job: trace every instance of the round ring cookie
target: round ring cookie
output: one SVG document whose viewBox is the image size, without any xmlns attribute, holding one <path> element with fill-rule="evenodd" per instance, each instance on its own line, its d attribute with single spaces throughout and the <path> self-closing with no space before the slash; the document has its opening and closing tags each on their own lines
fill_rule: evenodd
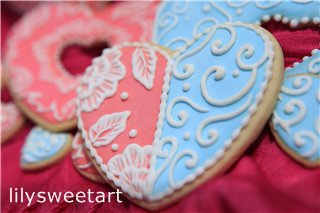
<svg viewBox="0 0 320 213">
<path fill-rule="evenodd" d="M 320 81 L 320 50 L 314 49 L 310 57 L 306 56 L 301 63 L 295 63 L 293 67 L 286 69 L 284 76 L 284 80 L 273 116 L 271 124 L 273 132 L 278 143 L 283 149 L 287 153 L 300 163 L 308 167 L 320 167 Z"/>
<path fill-rule="evenodd" d="M 162 2 L 158 11 L 154 31 L 154 35 L 153 40 L 159 44 L 175 50 L 184 45 L 186 41 L 205 29 L 214 25 L 226 22 L 233 22 L 238 21 L 260 25 L 262 22 L 266 22 L 273 18 L 274 20 L 283 22 L 284 24 L 288 24 L 293 28 L 301 26 L 308 26 L 312 24 L 316 25 L 320 23 L 320 18 L 319 9 L 320 5 L 319 1 L 308 0 L 306 1 L 294 0 L 280 1 L 282 0 L 266 1 L 255 0 L 249 1 L 242 0 L 240 1 L 203 1 L 199 2 L 191 1 L 172 1 Z"/>
<path fill-rule="evenodd" d="M 163 208 L 178 200 L 206 181 L 226 171 L 245 151 L 257 137 L 271 115 L 282 82 L 283 58 L 280 46 L 270 33 L 258 26 L 239 23 L 225 23 L 208 29 L 198 34 L 170 57 L 162 48 L 144 43 L 127 44 L 104 50 L 102 56 L 93 60 L 93 64 L 87 69 L 78 89 L 78 125 L 95 166 L 109 184 L 122 190 L 129 199 L 142 207 L 153 210 Z"/>
<path fill-rule="evenodd" d="M 72 138 L 71 134 L 65 133 L 53 133 L 46 130 L 38 126 L 36 126 L 30 131 L 27 137 L 24 145 L 21 152 L 21 156 L 20 165 L 22 169 L 27 170 L 36 170 L 45 168 L 52 165 L 56 163 L 60 160 L 70 151 L 71 147 Z"/>
<path fill-rule="evenodd" d="M 57 131 L 66 130 L 75 127 L 76 123 L 75 114 L 75 104 L 76 94 L 75 89 L 79 83 L 79 76 L 72 75 L 65 69 L 60 60 L 60 56 L 65 47 L 75 44 L 85 46 L 89 46 L 98 42 L 106 42 L 112 45 L 125 41 L 149 39 L 148 34 L 144 31 L 148 26 L 149 32 L 151 29 L 148 24 L 144 29 L 137 22 L 138 19 L 129 21 L 120 17 L 111 18 L 112 12 L 123 4 L 116 4 L 112 8 L 107 7 L 101 12 L 95 13 L 86 6 L 79 4 L 65 3 L 61 4 L 57 3 L 50 4 L 43 4 L 25 15 L 14 27 L 8 39 L 6 57 L 6 63 L 9 73 L 9 87 L 14 99 L 25 114 L 38 124 L 52 131 Z M 141 11 L 140 18 L 146 17 L 147 22 L 151 16 L 149 11 L 144 13 L 145 12 Z M 152 7 L 152 12 L 156 7 Z"/>
<path fill-rule="evenodd" d="M 73 163 L 73 164 L 79 173 L 85 177 L 95 182 L 99 183 L 103 183 L 105 181 L 104 180 L 94 166 L 91 160 L 87 155 L 87 154 L 84 149 L 84 142 L 82 138 L 80 133 L 77 133 L 73 139 L 72 145 L 71 156 Z"/>
<path fill-rule="evenodd" d="M 14 103 L 5 103 L 1 102 L 1 144 L 5 142 L 10 138 L 23 126 L 24 122 L 24 117 Z"/>
</svg>

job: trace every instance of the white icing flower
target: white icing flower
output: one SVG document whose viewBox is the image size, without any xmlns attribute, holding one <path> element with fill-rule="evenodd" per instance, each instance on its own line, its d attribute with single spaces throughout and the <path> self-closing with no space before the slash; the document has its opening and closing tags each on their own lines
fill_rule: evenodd
<svg viewBox="0 0 320 213">
<path fill-rule="evenodd" d="M 129 144 L 121 155 L 117 155 L 111 159 L 108 163 L 108 176 L 110 175 L 114 181 L 115 181 L 121 186 L 124 191 L 137 198 L 141 198 L 147 194 L 147 188 L 146 186 L 148 174 L 150 166 L 150 161 L 152 149 L 150 145 L 142 147 L 136 144 Z"/>
<path fill-rule="evenodd" d="M 83 111 L 89 112 L 94 110 L 98 108 L 105 98 L 111 97 L 115 94 L 117 89 L 118 81 L 124 78 L 126 72 L 124 65 L 120 62 L 121 52 L 116 49 L 108 49 L 103 52 L 103 55 L 93 60 L 93 64 L 87 68 L 85 75 L 81 78 L 81 82 L 79 87 L 77 91 L 80 102 L 80 109 Z"/>
</svg>

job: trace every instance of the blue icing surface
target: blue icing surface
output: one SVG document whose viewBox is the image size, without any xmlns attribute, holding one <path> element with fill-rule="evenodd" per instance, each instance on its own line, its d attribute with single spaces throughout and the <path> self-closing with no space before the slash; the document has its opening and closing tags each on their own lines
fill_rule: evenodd
<svg viewBox="0 0 320 213">
<path fill-rule="evenodd" d="M 22 150 L 22 154 L 21 161 L 22 163 L 27 164 L 38 163 L 44 160 L 47 160 L 55 156 L 66 144 L 68 140 L 68 134 L 62 133 L 52 133 L 43 129 L 40 127 L 34 127 L 31 131 L 27 137 L 26 142 Z"/>
<path fill-rule="evenodd" d="M 310 161 L 317 161 L 320 157 L 320 112 L 320 93 L 319 89 L 320 65 L 320 51 L 314 51 L 312 56 L 308 58 L 301 63 L 289 69 L 285 73 L 285 77 L 282 89 L 274 112 L 273 123 L 275 129 L 282 140 L 280 143 L 283 143 L 297 155 Z"/>
<path fill-rule="evenodd" d="M 255 23 L 262 20 L 267 21 L 272 16 L 286 23 L 290 23 L 293 27 L 300 23 L 311 21 L 315 23 L 319 23 L 319 1 L 305 1 L 305 3 L 296 1 L 228 1 L 203 1 L 199 2 L 173 1 L 163 3 L 158 12 L 154 33 L 154 41 L 164 46 L 174 49 L 184 45 L 185 41 L 190 39 L 198 33 L 209 27 L 226 22 L 230 22 L 239 21 L 249 23 Z"/>
<path fill-rule="evenodd" d="M 225 147 L 230 145 L 236 131 L 240 131 L 245 118 L 250 116 L 249 109 L 255 109 L 257 96 L 261 91 L 261 84 L 266 81 L 266 75 L 271 73 L 266 71 L 270 67 L 273 55 L 273 48 L 272 43 L 266 43 L 265 38 L 261 36 L 251 28 L 231 24 L 226 27 L 217 27 L 202 36 L 188 48 L 175 56 L 175 67 L 169 89 L 162 134 L 159 141 L 154 144 L 158 153 L 154 164 L 155 172 L 152 196 L 156 197 L 167 192 L 172 188 L 178 188 L 187 181 L 192 179 L 196 173 L 201 173 L 210 160 L 218 159 L 219 155 L 223 154 Z M 186 83 L 190 83 L 190 89 L 184 92 L 183 88 Z M 245 46 L 247 51 L 241 51 Z M 194 73 L 189 75 L 191 69 Z"/>
</svg>

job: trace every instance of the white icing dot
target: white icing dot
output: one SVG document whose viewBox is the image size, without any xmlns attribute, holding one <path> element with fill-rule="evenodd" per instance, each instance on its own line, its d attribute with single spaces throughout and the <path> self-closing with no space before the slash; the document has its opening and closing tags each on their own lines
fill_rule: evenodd
<svg viewBox="0 0 320 213">
<path fill-rule="evenodd" d="M 264 20 L 262 21 L 269 21 L 270 20 L 270 16 L 268 15 L 264 15 L 262 19 Z"/>
<path fill-rule="evenodd" d="M 111 148 L 113 152 L 114 150 L 114 152 L 117 151 L 119 149 L 119 145 L 117 144 L 112 144 Z"/>
<path fill-rule="evenodd" d="M 191 86 L 190 85 L 189 83 L 184 83 L 183 88 L 184 93 L 185 92 L 189 91 Z"/>
<path fill-rule="evenodd" d="M 239 70 L 234 70 L 232 73 L 233 78 L 234 77 L 238 77 L 239 75 Z"/>
<path fill-rule="evenodd" d="M 181 119 L 185 118 L 187 116 L 187 112 L 185 111 L 182 111 L 178 112 L 178 118 Z"/>
<path fill-rule="evenodd" d="M 120 95 L 121 100 L 125 101 L 126 100 L 127 100 L 129 96 L 127 92 L 122 92 Z"/>
<path fill-rule="evenodd" d="M 319 17 L 315 17 L 314 16 L 313 21 L 315 24 L 320 23 L 320 18 Z"/>
<path fill-rule="evenodd" d="M 276 21 L 280 21 L 282 17 L 282 15 L 280 14 L 276 14 L 274 17 L 274 18 Z"/>
<path fill-rule="evenodd" d="M 298 88 L 301 87 L 301 81 L 294 81 L 293 84 L 294 88 Z"/>
<path fill-rule="evenodd" d="M 286 24 L 289 22 L 289 19 L 286 17 L 283 17 L 282 21 L 285 25 Z"/>
<path fill-rule="evenodd" d="M 194 70 L 194 65 L 190 64 L 185 64 L 183 68 L 185 72 L 190 73 L 188 72 L 193 72 Z"/>
<path fill-rule="evenodd" d="M 136 129 L 131 129 L 129 133 L 129 137 L 132 138 L 136 137 L 138 133 Z"/>
<path fill-rule="evenodd" d="M 320 50 L 316 49 L 313 49 L 315 50 L 312 50 L 311 54 L 312 52 L 312 55 L 314 55 Z"/>
<path fill-rule="evenodd" d="M 186 132 L 183 134 L 183 138 L 185 141 L 190 140 L 191 135 L 190 132 Z"/>
<path fill-rule="evenodd" d="M 240 8 L 236 10 L 236 14 L 239 15 L 242 13 L 242 8 L 241 10 Z"/>
<path fill-rule="evenodd" d="M 209 137 L 211 138 L 215 138 L 219 135 L 218 134 L 216 130 L 210 130 L 209 133 Z"/>
<path fill-rule="evenodd" d="M 304 56 L 302 60 L 305 61 L 309 58 L 308 56 Z"/>
<path fill-rule="evenodd" d="M 293 27 L 293 28 L 298 26 L 298 21 L 296 20 L 291 20 L 290 22 L 290 26 Z"/>
<path fill-rule="evenodd" d="M 210 5 L 209 4 L 205 4 L 203 8 L 203 12 L 208 13 L 211 9 Z"/>
<path fill-rule="evenodd" d="M 301 20 L 302 24 L 303 22 L 304 24 L 309 22 L 309 18 L 307 17 L 302 17 Z"/>
</svg>

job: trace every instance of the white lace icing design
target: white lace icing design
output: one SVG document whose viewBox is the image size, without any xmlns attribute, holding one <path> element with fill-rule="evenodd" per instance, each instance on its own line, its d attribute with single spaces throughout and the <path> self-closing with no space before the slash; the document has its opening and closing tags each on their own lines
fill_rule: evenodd
<svg viewBox="0 0 320 213">
<path fill-rule="evenodd" d="M 97 122 L 90 127 L 89 132 L 89 138 L 94 147 L 106 146 L 110 143 L 119 135 L 125 130 L 126 126 L 127 119 L 128 119 L 131 113 L 128 111 L 123 111 L 125 112 L 114 113 L 105 115 L 99 118 Z"/>
<path fill-rule="evenodd" d="M 92 65 L 87 68 L 85 73 L 83 77 L 81 78 L 79 87 L 77 89 L 78 97 L 80 101 L 80 108 L 82 111 L 89 112 L 99 108 L 99 107 L 106 98 L 111 97 L 115 94 L 117 90 L 118 82 L 125 77 L 126 71 L 125 67 L 120 60 L 121 56 L 121 52 L 118 50 L 113 48 L 111 49 L 105 49 L 100 57 L 94 59 Z"/>
<path fill-rule="evenodd" d="M 143 48 L 137 47 L 134 51 L 132 55 L 132 70 L 134 78 L 142 84 L 147 90 L 151 90 L 152 89 L 155 75 L 157 59 L 155 52 L 150 48 Z"/>
</svg>

